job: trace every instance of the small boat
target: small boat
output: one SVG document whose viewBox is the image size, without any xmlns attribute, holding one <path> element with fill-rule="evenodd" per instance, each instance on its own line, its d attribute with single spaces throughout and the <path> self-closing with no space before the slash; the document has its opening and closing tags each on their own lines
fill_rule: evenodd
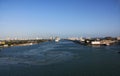
<svg viewBox="0 0 120 76">
<path fill-rule="evenodd" d="M 58 38 L 57 36 L 55 39 L 55 42 L 59 42 L 60 40 L 59 36 Z"/>
</svg>

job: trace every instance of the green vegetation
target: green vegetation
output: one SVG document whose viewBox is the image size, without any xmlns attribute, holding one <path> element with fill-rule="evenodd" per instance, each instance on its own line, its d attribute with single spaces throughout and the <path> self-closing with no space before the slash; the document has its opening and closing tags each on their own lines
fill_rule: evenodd
<svg viewBox="0 0 120 76">
<path fill-rule="evenodd" d="M 27 44 L 25 45 L 33 44 L 37 44 L 42 42 L 49 41 L 47 39 L 44 39 L 40 40 L 8 40 L 0 41 L 1 43 L 0 42 L 0 47 L 6 47 L 9 46 L 7 47 L 12 46 L 17 46 Z M 3 43 L 4 43 L 4 44 L 3 45 Z"/>
</svg>

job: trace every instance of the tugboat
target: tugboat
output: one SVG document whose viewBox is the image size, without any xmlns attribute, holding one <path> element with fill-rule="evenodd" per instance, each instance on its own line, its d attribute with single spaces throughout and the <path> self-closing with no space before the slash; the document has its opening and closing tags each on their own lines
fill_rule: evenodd
<svg viewBox="0 0 120 76">
<path fill-rule="evenodd" d="M 59 42 L 60 40 L 60 38 L 59 37 L 55 37 L 55 42 Z"/>
</svg>

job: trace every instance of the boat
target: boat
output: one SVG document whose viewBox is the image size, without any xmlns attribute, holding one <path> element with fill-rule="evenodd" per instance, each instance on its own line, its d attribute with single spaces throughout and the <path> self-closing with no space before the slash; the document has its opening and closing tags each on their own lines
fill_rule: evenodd
<svg viewBox="0 0 120 76">
<path fill-rule="evenodd" d="M 58 38 L 57 36 L 55 39 L 55 42 L 59 42 L 60 40 L 59 36 Z"/>
</svg>

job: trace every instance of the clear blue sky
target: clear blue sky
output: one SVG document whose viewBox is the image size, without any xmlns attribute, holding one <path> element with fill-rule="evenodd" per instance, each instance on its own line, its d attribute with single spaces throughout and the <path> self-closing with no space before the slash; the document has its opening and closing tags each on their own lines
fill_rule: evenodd
<svg viewBox="0 0 120 76">
<path fill-rule="evenodd" d="M 98 37 L 107 36 L 120 36 L 120 0 L 0 0 L 0 38 L 11 37 L 37 37 L 37 36 L 41 37 L 58 36 L 63 37 L 82 36 L 88 37 L 93 37 L 100 36 Z"/>
</svg>

